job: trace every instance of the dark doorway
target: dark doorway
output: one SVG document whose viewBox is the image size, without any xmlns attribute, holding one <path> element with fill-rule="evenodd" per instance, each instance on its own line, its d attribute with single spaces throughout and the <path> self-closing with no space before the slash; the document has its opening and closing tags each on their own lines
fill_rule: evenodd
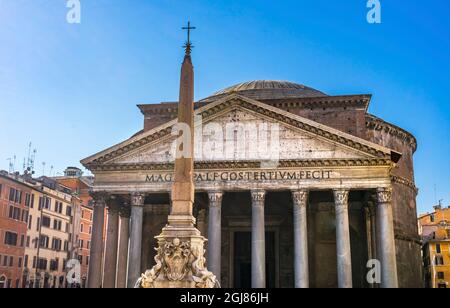
<svg viewBox="0 0 450 308">
<path fill-rule="evenodd" d="M 234 288 L 251 288 L 251 232 L 234 232 Z M 275 232 L 266 232 L 266 284 L 267 288 L 275 288 L 276 286 L 275 282 L 276 278 L 276 257 Z"/>
</svg>

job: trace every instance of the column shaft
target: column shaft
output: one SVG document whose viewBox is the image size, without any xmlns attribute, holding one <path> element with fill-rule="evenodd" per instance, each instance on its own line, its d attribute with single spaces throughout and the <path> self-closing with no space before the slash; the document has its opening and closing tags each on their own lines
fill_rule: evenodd
<svg viewBox="0 0 450 308">
<path fill-rule="evenodd" d="M 209 192 L 209 210 L 208 233 L 208 267 L 210 271 L 214 274 L 219 282 L 221 281 L 221 207 L 223 192 Z"/>
<path fill-rule="evenodd" d="M 398 279 L 396 257 L 395 240 L 394 233 L 392 203 L 391 205 L 392 195 L 392 190 L 389 188 L 382 188 L 377 190 L 377 197 L 378 201 L 377 208 L 377 222 L 378 254 L 381 264 L 381 274 L 382 278 L 381 285 L 382 288 L 398 288 Z"/>
<path fill-rule="evenodd" d="M 89 267 L 88 280 L 88 288 L 101 288 L 102 284 L 102 266 L 103 244 L 104 219 L 105 205 L 105 195 L 101 195 L 97 194 L 93 194 L 94 201 L 93 210 L 93 214 L 92 231 L 90 251 Z"/>
<path fill-rule="evenodd" d="M 142 243 L 143 212 L 143 208 L 145 197 L 143 194 L 132 194 L 131 211 L 131 222 L 130 245 L 130 250 L 128 264 L 128 279 L 127 288 L 134 288 L 135 284 L 141 275 L 141 265 Z"/>
<path fill-rule="evenodd" d="M 351 258 L 350 235 L 349 223 L 348 206 L 348 201 L 349 191 L 341 190 L 334 191 L 336 214 L 336 234 L 337 258 L 338 280 L 338 284 L 339 288 L 352 288 L 352 269 Z"/>
<path fill-rule="evenodd" d="M 117 272 L 117 279 L 116 284 L 117 288 L 126 288 L 127 284 L 127 277 L 128 257 L 129 235 L 129 223 L 130 211 L 128 207 L 121 209 L 120 218 L 120 222 L 119 245 L 118 259 Z"/>
<path fill-rule="evenodd" d="M 105 253 L 104 262 L 103 288 L 115 288 L 116 278 L 117 263 L 118 243 L 118 236 L 119 218 L 118 209 L 117 205 L 113 204 L 108 204 L 108 218 Z"/>
<path fill-rule="evenodd" d="M 266 272 L 265 249 L 265 222 L 264 211 L 265 191 L 252 191 L 252 266 L 252 288 L 266 288 Z"/>
<path fill-rule="evenodd" d="M 294 233 L 294 258 L 295 280 L 295 288 L 309 288 L 309 274 L 308 251 L 308 243 L 307 220 L 307 211 L 308 191 L 301 190 L 301 191 L 292 192 L 293 198 Z"/>
</svg>

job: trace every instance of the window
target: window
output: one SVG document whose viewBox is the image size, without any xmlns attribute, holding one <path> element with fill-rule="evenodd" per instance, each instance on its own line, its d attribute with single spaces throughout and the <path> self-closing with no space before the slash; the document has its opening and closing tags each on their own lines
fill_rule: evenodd
<svg viewBox="0 0 450 308">
<path fill-rule="evenodd" d="M 430 220 L 431 222 L 435 222 L 435 215 L 433 214 L 430 215 Z"/>
<path fill-rule="evenodd" d="M 16 190 L 15 201 L 16 203 L 21 204 L 22 198 L 22 191 L 20 191 Z"/>
<path fill-rule="evenodd" d="M 72 214 L 72 207 L 71 206 L 67 206 L 66 209 L 66 216 L 71 216 Z"/>
<path fill-rule="evenodd" d="M 0 184 L 0 199 L 2 195 L 2 184 Z"/>
<path fill-rule="evenodd" d="M 39 258 L 38 262 L 37 260 L 37 268 L 41 270 L 46 270 L 47 268 L 47 259 L 42 258 Z"/>
<path fill-rule="evenodd" d="M 49 237 L 44 235 L 41 235 L 39 243 L 40 247 L 44 248 L 48 248 L 49 246 Z"/>
<path fill-rule="evenodd" d="M 5 268 L 8 264 L 8 256 L 4 256 L 3 259 L 3 265 Z"/>
<path fill-rule="evenodd" d="M 443 272 L 438 272 L 437 275 L 438 279 L 442 279 L 441 280 L 445 279 L 445 273 Z"/>
<path fill-rule="evenodd" d="M 50 217 L 47 216 L 43 216 L 42 219 L 42 226 L 45 227 L 49 228 L 50 226 L 51 221 Z"/>
<path fill-rule="evenodd" d="M 79 242 L 79 246 L 82 250 L 84 247 L 84 241 L 80 239 Z"/>
<path fill-rule="evenodd" d="M 80 227 L 80 232 L 83 233 L 84 232 L 83 228 L 84 230 L 84 226 L 82 223 Z"/>
<path fill-rule="evenodd" d="M 20 244 L 21 247 L 24 247 L 25 243 L 25 235 L 21 235 L 21 239 Z"/>
<path fill-rule="evenodd" d="M 13 206 L 10 206 L 9 211 L 9 215 L 7 216 L 11 219 L 17 220 L 21 220 L 21 209 Z"/>
<path fill-rule="evenodd" d="M 442 256 L 436 256 L 435 259 L 435 265 L 444 265 L 444 260 Z"/>
<path fill-rule="evenodd" d="M 36 231 L 39 231 L 40 227 L 40 217 L 38 217 L 37 220 L 37 224 Z"/>
<path fill-rule="evenodd" d="M 25 255 L 24 260 L 24 267 L 27 268 L 28 268 L 28 257 L 29 259 L 28 255 Z"/>
<path fill-rule="evenodd" d="M 87 241 L 86 249 L 90 249 L 90 241 Z"/>
<path fill-rule="evenodd" d="M 31 194 L 31 198 L 30 205 L 31 208 L 34 208 L 34 194 Z"/>
<path fill-rule="evenodd" d="M 89 226 L 89 233 L 91 236 L 92 232 L 92 226 Z"/>
<path fill-rule="evenodd" d="M 14 258 L 12 255 L 9 259 L 9 267 L 13 267 L 14 262 Z"/>
<path fill-rule="evenodd" d="M 26 247 L 29 248 L 30 246 L 30 236 L 27 236 L 26 243 Z"/>
<path fill-rule="evenodd" d="M 18 262 L 18 268 L 22 268 L 22 259 L 23 258 L 19 257 Z"/>
<path fill-rule="evenodd" d="M 26 223 L 28 220 L 28 211 L 24 210 L 22 212 L 21 221 Z"/>
<path fill-rule="evenodd" d="M 56 218 L 53 223 L 53 229 L 56 230 L 61 231 L 62 223 L 60 220 L 56 220 Z"/>
<path fill-rule="evenodd" d="M 20 220 L 21 214 L 21 209 L 19 208 L 14 207 L 14 217 L 12 217 L 16 220 Z"/>
<path fill-rule="evenodd" d="M 56 257 L 56 259 L 50 261 L 50 270 L 53 271 L 57 271 L 59 266 L 59 261 Z"/>
<path fill-rule="evenodd" d="M 9 201 L 14 202 L 15 198 L 15 190 L 14 188 L 10 188 L 9 197 Z"/>
<path fill-rule="evenodd" d="M 61 251 L 62 244 L 62 240 L 55 238 L 53 238 L 52 243 L 52 249 L 57 251 Z"/>
<path fill-rule="evenodd" d="M 441 245 L 440 244 L 436 244 L 436 252 L 440 254 L 441 252 Z"/>
<path fill-rule="evenodd" d="M 33 263 L 32 267 L 33 269 L 36 268 L 36 267 L 37 263 L 36 265 L 37 261 L 36 263 L 37 259 L 35 255 L 33 258 Z"/>
<path fill-rule="evenodd" d="M 80 255 L 79 254 L 78 259 L 81 265 L 83 262 L 83 257 L 84 256 Z"/>
<path fill-rule="evenodd" d="M 30 207 L 31 199 L 31 195 L 27 193 L 26 192 L 25 199 L 25 205 L 26 207 Z"/>
<path fill-rule="evenodd" d="M 86 256 L 86 264 L 88 267 L 89 263 L 89 256 Z"/>
<path fill-rule="evenodd" d="M 5 232 L 5 242 L 4 240 L 5 245 L 14 246 L 18 245 L 17 244 L 17 233 L 10 232 L 6 231 L 8 232 Z"/>
<path fill-rule="evenodd" d="M 32 226 L 32 215 L 29 215 L 28 220 L 28 229 L 31 230 Z"/>
<path fill-rule="evenodd" d="M 69 245 L 68 241 L 64 241 L 64 251 L 68 251 L 69 249 Z"/>
<path fill-rule="evenodd" d="M 45 209 L 50 210 L 51 206 L 51 199 L 47 197 L 45 199 Z"/>
</svg>

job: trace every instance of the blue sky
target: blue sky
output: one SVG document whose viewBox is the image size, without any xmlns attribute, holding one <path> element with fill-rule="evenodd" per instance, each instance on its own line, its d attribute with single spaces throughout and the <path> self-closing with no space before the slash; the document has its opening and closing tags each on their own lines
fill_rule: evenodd
<svg viewBox="0 0 450 308">
<path fill-rule="evenodd" d="M 196 72 L 196 98 L 200 99 L 220 89 L 239 82 L 260 79 L 278 79 L 302 83 L 331 95 L 373 93 L 370 112 L 413 133 L 418 139 L 419 147 L 415 157 L 416 182 L 420 189 L 418 199 L 419 211 L 431 210 L 437 199 L 444 199 L 444 204 L 450 204 L 449 158 L 450 154 L 450 105 L 448 101 L 450 61 L 450 18 L 450 4 L 449 0 L 418 1 L 382 0 L 382 24 L 370 25 L 366 20 L 366 0 L 331 1 L 327 0 L 266 1 L 262 0 L 231 1 L 213 0 L 168 1 L 155 0 L 82 0 L 81 24 L 66 23 L 66 0 L 0 0 L 0 156 L 0 168 L 8 170 L 8 158 L 17 156 L 16 169 L 20 169 L 30 141 L 37 150 L 36 171 L 42 173 L 42 162 L 46 162 L 45 173 L 49 174 L 51 164 L 55 175 L 69 165 L 79 166 L 79 160 L 125 139 L 142 128 L 142 116 L 135 104 L 177 100 L 180 64 L 183 54 L 181 47 L 186 36 L 180 29 L 189 18 L 197 28 L 192 37 L 196 47 L 193 56 Z"/>
</svg>

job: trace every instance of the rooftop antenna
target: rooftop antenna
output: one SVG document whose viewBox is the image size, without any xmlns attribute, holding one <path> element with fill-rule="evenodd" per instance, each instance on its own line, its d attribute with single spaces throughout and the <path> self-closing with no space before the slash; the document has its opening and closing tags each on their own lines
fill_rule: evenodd
<svg viewBox="0 0 450 308">
<path fill-rule="evenodd" d="M 45 167 L 46 163 L 44 162 L 42 162 L 42 167 L 43 165 L 42 170 L 42 176 L 45 176 Z"/>
<path fill-rule="evenodd" d="M 14 171 L 12 160 L 14 159 L 11 158 L 6 159 L 9 161 L 9 173 L 13 173 Z"/>
<path fill-rule="evenodd" d="M 438 185 L 434 184 L 434 194 L 436 205 L 437 203 L 437 186 Z"/>
<path fill-rule="evenodd" d="M 55 166 L 51 165 L 50 170 L 50 175 L 49 173 L 50 177 L 54 176 L 53 171 L 54 167 Z"/>
</svg>

